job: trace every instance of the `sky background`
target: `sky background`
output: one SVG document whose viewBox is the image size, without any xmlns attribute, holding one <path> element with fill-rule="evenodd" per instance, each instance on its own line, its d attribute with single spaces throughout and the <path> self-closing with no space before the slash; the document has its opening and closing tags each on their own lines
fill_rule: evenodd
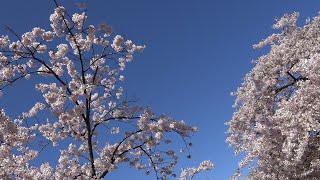
<svg viewBox="0 0 320 180">
<path fill-rule="evenodd" d="M 239 158 L 234 157 L 232 149 L 225 143 L 227 126 L 223 124 L 230 120 L 235 109 L 231 108 L 235 98 L 230 96 L 230 92 L 235 91 L 241 83 L 243 78 L 253 67 L 252 60 L 267 52 L 265 50 L 253 50 L 251 46 L 274 32 L 271 27 L 276 17 L 280 17 L 285 13 L 291 13 L 296 10 L 301 13 L 300 20 L 302 24 L 306 18 L 316 16 L 320 8 L 320 2 L 316 0 L 301 1 L 293 0 L 270 0 L 266 1 L 248 0 L 239 1 L 225 0 L 163 0 L 159 1 L 149 0 L 92 0 L 86 1 L 88 9 L 88 22 L 94 24 L 105 22 L 113 27 L 114 34 L 120 34 L 138 44 L 145 44 L 147 48 L 144 52 L 136 55 L 134 61 L 126 66 L 126 90 L 130 96 L 139 98 L 141 104 L 150 105 L 157 114 L 164 113 L 198 127 L 199 131 L 192 139 L 194 146 L 191 151 L 194 157 L 190 160 L 181 159 L 181 163 L 185 166 L 197 165 L 204 160 L 211 160 L 215 165 L 213 172 L 200 174 L 196 179 L 213 179 L 224 180 L 231 176 L 236 168 Z M 52 12 L 54 5 L 51 0 L 12 0 L 1 2 L 0 11 L 0 18 L 1 34 L 6 33 L 5 26 L 9 26 L 19 34 L 38 26 L 49 29 L 49 16 Z M 6 94 L 12 99 L 3 99 L 0 105 L 11 113 L 26 106 L 28 98 L 34 98 L 12 90 Z M 109 179 L 154 179 L 153 176 L 146 177 L 131 168 L 123 168 L 110 174 Z M 58 1 L 68 8 L 73 10 L 75 0 Z"/>
</svg>

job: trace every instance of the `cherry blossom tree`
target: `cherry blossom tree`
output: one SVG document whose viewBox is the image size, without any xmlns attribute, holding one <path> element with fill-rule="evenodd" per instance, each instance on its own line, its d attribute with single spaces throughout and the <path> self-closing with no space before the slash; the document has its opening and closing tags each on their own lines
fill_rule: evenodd
<svg viewBox="0 0 320 180">
<path fill-rule="evenodd" d="M 137 106 L 135 101 L 124 97 L 124 89 L 121 83 L 124 79 L 123 72 L 127 63 L 133 60 L 133 54 L 144 50 L 145 46 L 135 44 L 119 35 L 112 36 L 112 29 L 106 24 L 101 24 L 97 26 L 87 25 L 87 11 L 83 4 L 79 13 L 69 14 L 64 7 L 60 5 L 54 0 L 56 7 L 50 17 L 51 29 L 47 30 L 36 27 L 20 36 L 8 27 L 9 35 L 0 36 L 0 84 L 1 94 L 5 95 L 7 87 L 26 79 L 36 81 L 35 89 L 44 96 L 31 107 L 16 118 L 7 117 L 5 110 L 0 110 L 0 179 L 102 179 L 118 168 L 120 164 L 126 163 L 138 170 L 144 170 L 146 174 L 153 173 L 157 179 L 179 178 L 173 171 L 178 159 L 177 148 L 172 146 L 173 136 L 181 137 L 182 151 L 186 150 L 184 155 L 190 157 L 189 147 L 191 143 L 187 140 L 197 129 L 163 114 L 158 116 L 153 113 L 150 107 Z M 209 161 L 204 161 L 198 168 L 184 169 L 179 179 L 191 178 L 203 170 L 209 170 L 213 168 L 213 164 Z M 60 151 L 56 158 L 56 164 L 51 164 L 45 159 L 39 159 L 39 155 L 51 147 L 58 147 Z M 32 165 L 34 160 L 42 163 L 38 166 Z M 33 147 L 29 144 L 38 144 Z"/>
<path fill-rule="evenodd" d="M 251 179 L 319 179 L 320 175 L 320 71 L 320 16 L 317 16 L 312 19 L 307 19 L 304 26 L 297 26 L 297 20 L 300 14 L 296 12 L 291 14 L 286 14 L 273 25 L 274 29 L 280 30 L 254 46 L 256 48 L 261 48 L 267 45 L 271 46 L 270 52 L 258 58 L 255 62 L 255 66 L 250 73 L 246 75 L 242 84 L 234 94 L 236 98 L 235 106 L 237 109 L 231 121 L 226 124 L 229 126 L 227 142 L 235 148 L 235 154 L 244 153 L 245 157 L 239 164 L 239 168 L 233 178 L 236 179 L 241 175 L 241 169 L 250 165 L 250 172 L 246 178 Z"/>
</svg>

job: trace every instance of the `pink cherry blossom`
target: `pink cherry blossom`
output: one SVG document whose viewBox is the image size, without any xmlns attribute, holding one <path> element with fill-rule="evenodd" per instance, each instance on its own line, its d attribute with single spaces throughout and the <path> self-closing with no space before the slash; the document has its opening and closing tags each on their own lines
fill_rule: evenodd
<svg viewBox="0 0 320 180">
<path fill-rule="evenodd" d="M 191 158 L 187 140 L 197 130 L 182 121 L 178 121 L 163 114 L 159 116 L 155 115 L 150 107 L 137 106 L 135 101 L 123 96 L 125 91 L 121 81 L 124 81 L 123 71 L 128 63 L 133 60 L 136 51 L 142 52 L 146 46 L 136 44 L 120 35 L 111 36 L 112 28 L 104 24 L 100 24 L 96 29 L 94 25 L 87 25 L 85 11 L 71 14 L 62 6 L 53 0 L 56 5 L 54 12 L 49 17 L 51 29 L 34 28 L 18 37 L 13 30 L 9 29 L 12 36 L 0 36 L 0 92 L 5 95 L 7 87 L 25 78 L 36 83 L 35 90 L 43 95 L 41 99 L 15 119 L 8 117 L 4 110 L 0 110 L 0 179 L 102 179 L 125 163 L 148 174 L 153 171 L 157 179 L 167 179 L 174 176 L 175 166 L 179 158 L 175 150 L 167 145 L 178 138 L 168 139 L 174 136 L 180 137 L 185 146 L 181 147 L 187 150 L 187 156 Z M 52 164 L 45 158 L 39 156 L 51 147 L 59 148 L 60 153 L 51 155 L 56 157 L 56 162 Z M 212 169 L 213 165 L 206 160 L 196 169 L 189 176 L 204 170 Z M 34 165 L 34 161 L 41 162 L 38 166 Z"/>
<path fill-rule="evenodd" d="M 304 26 L 299 27 L 296 23 L 300 13 L 295 13 L 291 14 L 285 14 L 282 18 L 278 19 L 276 23 L 273 27 L 280 30 L 254 46 L 256 48 L 261 48 L 267 45 L 271 44 L 271 49 L 267 54 L 260 57 L 255 61 L 255 66 L 250 73 L 246 75 L 242 84 L 234 94 L 236 98 L 235 106 L 236 110 L 231 121 L 226 124 L 229 126 L 227 142 L 235 148 L 235 154 L 245 153 L 245 156 L 239 164 L 239 168 L 236 172 L 233 178 L 238 179 L 241 174 L 241 169 L 251 164 L 250 172 L 247 179 L 317 179 L 320 175 L 319 157 L 320 153 L 319 148 L 319 140 L 320 124 L 319 117 L 320 101 L 319 97 L 320 93 L 319 87 L 320 83 L 319 42 L 320 36 L 319 32 L 320 16 L 314 17 L 312 21 L 308 21 Z"/>
</svg>

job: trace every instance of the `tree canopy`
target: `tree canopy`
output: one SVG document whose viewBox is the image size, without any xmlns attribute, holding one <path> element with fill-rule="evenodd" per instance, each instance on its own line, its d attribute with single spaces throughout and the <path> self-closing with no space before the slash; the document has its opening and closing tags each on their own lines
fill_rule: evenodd
<svg viewBox="0 0 320 180">
<path fill-rule="evenodd" d="M 312 19 L 307 19 L 304 26 L 297 26 L 297 20 L 300 14 L 296 12 L 291 14 L 286 14 L 272 26 L 280 32 L 271 35 L 253 47 L 257 48 L 261 48 L 267 45 L 271 46 L 270 52 L 260 57 L 255 61 L 256 65 L 245 77 L 243 83 L 234 94 L 236 98 L 235 106 L 236 110 L 231 121 L 226 124 L 230 126 L 228 131 L 229 135 L 227 142 L 235 148 L 235 154 L 245 153 L 245 157 L 239 164 L 239 169 L 233 178 L 237 178 L 241 173 L 241 169 L 250 164 L 251 169 L 247 179 L 317 179 L 320 175 L 320 151 L 319 147 L 320 143 L 319 139 L 320 131 L 320 68 L 319 64 L 320 56 L 320 46 L 319 42 L 320 38 L 320 16 L 317 16 Z"/>
<path fill-rule="evenodd" d="M 5 95 L 7 87 L 26 79 L 35 84 L 36 91 L 42 93 L 43 99 L 39 99 L 30 109 L 24 112 L 18 117 L 12 118 L 7 116 L 4 109 L 0 113 L 0 179 L 103 179 L 109 173 L 119 168 L 120 164 L 126 163 L 138 170 L 144 170 L 147 175 L 151 173 L 155 175 L 157 179 L 167 179 L 171 177 L 183 179 L 191 178 L 203 170 L 209 170 L 213 168 L 213 164 L 209 161 L 205 161 L 198 167 L 184 169 L 180 177 L 173 172 L 178 160 L 177 147 L 175 135 L 179 137 L 182 143 L 181 151 L 185 152 L 185 157 L 191 157 L 189 149 L 192 144 L 188 138 L 198 130 L 182 121 L 178 121 L 163 114 L 156 116 L 150 108 L 137 105 L 136 99 L 127 98 L 121 82 L 125 79 L 123 72 L 127 63 L 132 61 L 135 52 L 142 52 L 146 46 L 136 44 L 120 35 L 112 36 L 112 28 L 108 25 L 103 23 L 96 26 L 88 24 L 85 4 L 80 4 L 80 13 L 71 13 L 54 0 L 56 7 L 50 17 L 50 25 L 52 29 L 48 30 L 36 27 L 20 36 L 8 26 L 8 34 L 0 37 L 0 90 Z M 60 148 L 60 154 L 51 154 L 57 158 L 55 164 L 48 163 L 46 158 L 38 159 L 39 155 L 52 147 Z M 35 160 L 42 163 L 38 166 L 34 165 Z"/>
</svg>

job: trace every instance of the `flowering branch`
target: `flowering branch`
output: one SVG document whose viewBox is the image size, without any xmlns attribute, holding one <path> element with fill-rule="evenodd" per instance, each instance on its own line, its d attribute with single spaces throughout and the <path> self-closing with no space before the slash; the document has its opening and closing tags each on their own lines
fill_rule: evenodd
<svg viewBox="0 0 320 180">
<path fill-rule="evenodd" d="M 125 40 L 120 34 L 109 40 L 113 30 L 107 24 L 93 25 L 86 25 L 87 14 L 85 10 L 81 13 L 68 14 L 65 8 L 53 0 L 56 6 L 54 12 L 50 16 L 51 31 L 36 27 L 20 36 L 11 29 L 7 28 L 13 37 L 5 36 L 0 36 L 0 90 L 6 91 L 9 86 L 25 79 L 28 79 L 39 76 L 29 83 L 35 82 L 35 89 L 41 93 L 43 97 L 17 119 L 13 120 L 6 116 L 3 109 L 0 114 L 0 178 L 5 179 L 15 178 L 26 179 L 63 179 L 67 177 L 71 179 L 103 179 L 110 172 L 118 168 L 120 163 L 127 163 L 139 170 L 145 170 L 148 175 L 150 170 L 154 171 L 157 179 L 166 179 L 174 175 L 173 171 L 178 160 L 178 155 L 168 146 L 171 142 L 169 134 L 174 134 L 181 137 L 187 149 L 189 144 L 186 140 L 192 133 L 196 132 L 196 128 L 164 115 L 157 118 L 149 107 L 131 106 L 135 102 L 122 99 L 124 88 L 120 85 L 124 78 L 121 72 L 125 70 L 126 64 L 132 61 L 134 53 L 143 51 L 146 46 L 136 45 L 130 40 Z M 54 154 L 58 160 L 55 164 L 50 164 L 44 159 L 40 159 L 38 155 L 53 146 L 60 150 L 60 155 Z M 44 162 L 38 167 L 32 164 L 33 159 Z M 28 144 L 36 143 L 41 144 L 39 149 L 34 149 Z M 120 139 L 115 143 L 110 143 L 115 139 Z"/>
</svg>

